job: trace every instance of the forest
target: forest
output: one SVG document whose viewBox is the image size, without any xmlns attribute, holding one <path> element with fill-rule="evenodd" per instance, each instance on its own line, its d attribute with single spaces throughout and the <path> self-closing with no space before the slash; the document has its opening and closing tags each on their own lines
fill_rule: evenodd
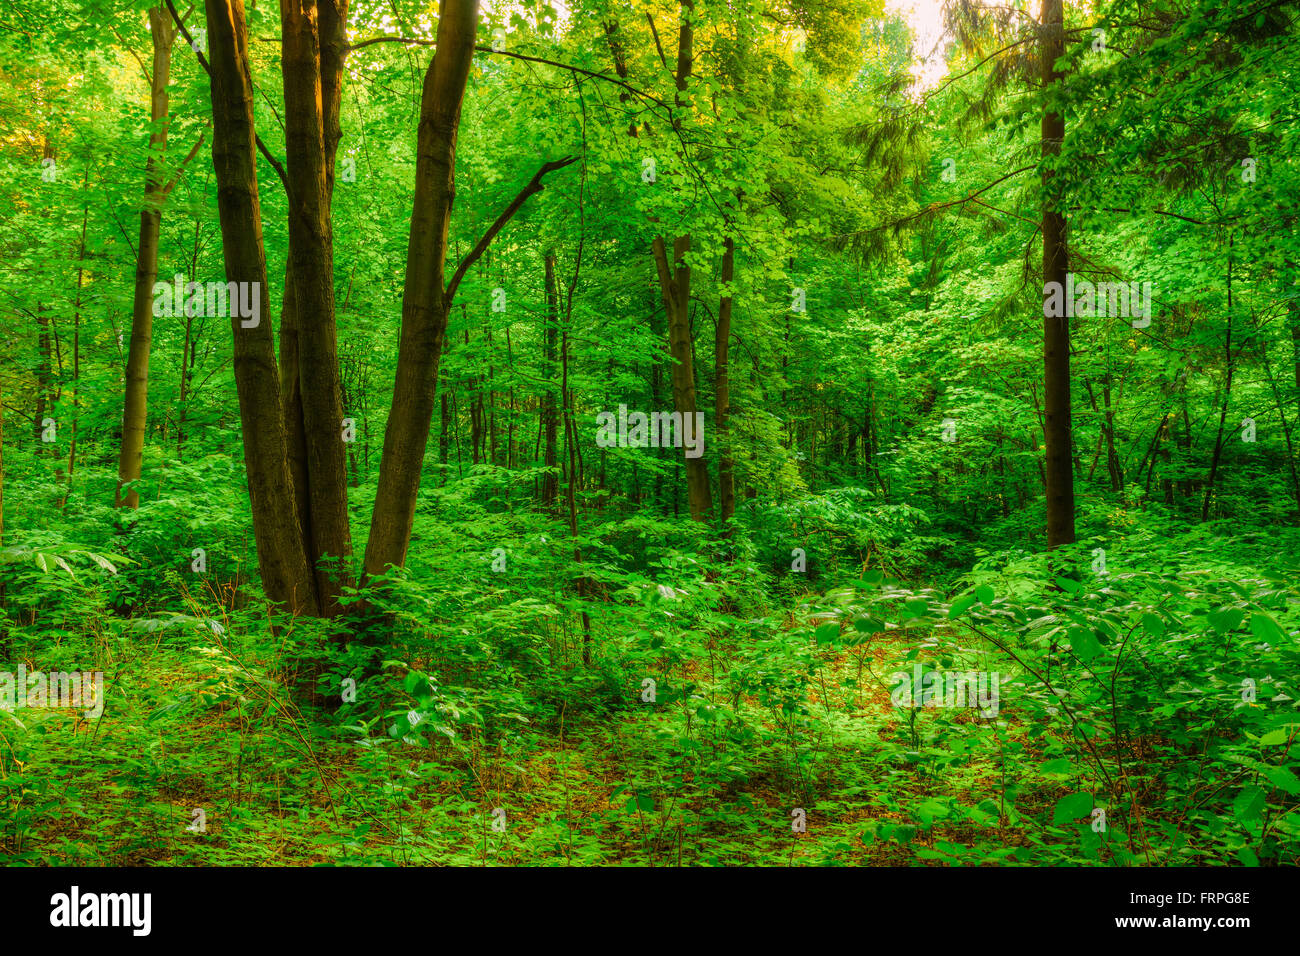
<svg viewBox="0 0 1300 956">
<path fill-rule="evenodd" d="M 1300 2 L 1278 0 L 278 0 L 8 0 L 0 8 L 0 455 L 0 862 L 13 867 L 1290 867 L 1300 859 Z"/>
</svg>

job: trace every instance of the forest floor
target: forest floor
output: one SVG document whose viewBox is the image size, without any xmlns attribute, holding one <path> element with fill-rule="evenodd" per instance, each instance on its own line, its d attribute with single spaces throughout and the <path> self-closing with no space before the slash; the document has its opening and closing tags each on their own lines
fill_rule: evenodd
<svg viewBox="0 0 1300 956">
<path fill-rule="evenodd" d="M 861 682 L 862 673 L 881 675 L 916 636 L 881 635 L 882 640 L 832 658 L 810 687 L 810 706 L 820 714 L 816 732 L 794 731 L 775 714 L 734 738 L 683 727 L 673 708 L 625 710 L 613 722 L 558 723 L 491 744 L 408 746 L 389 740 L 381 747 L 352 727 L 306 715 L 295 706 L 273 662 L 245 662 L 223 642 L 143 645 L 108 678 L 120 691 L 98 721 L 55 710 L 18 712 L 27 732 L 44 738 L 21 766 L 18 825 L 8 837 L 16 854 L 34 853 L 41 863 L 68 865 L 312 865 L 820 864 L 865 865 L 966 859 L 979 837 L 994 848 L 978 862 L 1015 861 L 1015 847 L 1027 838 L 1015 815 L 1049 808 L 1067 789 L 1056 783 L 1020 794 L 1016 811 L 984 799 L 981 820 L 943 821 L 954 799 L 975 803 L 999 790 L 998 751 L 980 744 L 976 712 L 955 714 L 947 744 L 940 749 L 906 740 L 907 723 L 893 721 L 889 689 L 879 680 Z M 1013 719 L 1001 747 L 1028 745 Z M 922 834 L 912 824 L 918 811 L 935 824 Z M 875 839 L 882 824 L 893 839 Z"/>
</svg>

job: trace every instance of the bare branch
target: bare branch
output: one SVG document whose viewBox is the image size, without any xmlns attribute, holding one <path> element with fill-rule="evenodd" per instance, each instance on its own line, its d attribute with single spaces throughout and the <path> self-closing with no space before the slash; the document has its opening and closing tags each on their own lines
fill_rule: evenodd
<svg viewBox="0 0 1300 956">
<path fill-rule="evenodd" d="M 173 19 L 187 43 L 194 52 L 199 62 L 210 76 L 211 72 L 211 67 L 206 57 L 197 48 L 188 30 L 185 26 L 174 5 L 173 0 L 164 0 Z M 272 155 L 254 130 L 255 143 L 263 155 L 272 166 L 280 180 L 287 194 L 289 193 L 287 175 L 282 164 Z"/>
<path fill-rule="evenodd" d="M 572 65 L 534 56 L 502 50 L 496 50 L 489 46 L 476 45 L 473 49 L 478 52 L 486 53 L 524 61 L 552 66 L 596 79 L 615 84 L 642 98 L 656 103 L 667 108 L 668 104 L 654 95 L 639 89 L 618 78 Z M 426 46 L 435 46 L 437 40 L 390 36 L 380 36 L 352 43 L 347 48 L 349 52 L 374 44 L 388 42 Z"/>
<path fill-rule="evenodd" d="M 197 154 L 203 143 L 207 131 L 200 133 L 200 136 L 182 162 L 169 182 L 163 189 L 161 195 L 166 198 L 178 182 L 183 171 L 186 166 Z"/>
<path fill-rule="evenodd" d="M 530 196 L 543 190 L 542 179 L 548 173 L 566 167 L 578 159 L 574 156 L 568 156 L 559 160 L 546 162 L 537 171 L 529 182 L 499 216 L 470 252 L 459 264 L 444 294 L 446 305 L 450 306 L 458 286 L 466 272 L 488 247 L 497 234 Z"/>
</svg>

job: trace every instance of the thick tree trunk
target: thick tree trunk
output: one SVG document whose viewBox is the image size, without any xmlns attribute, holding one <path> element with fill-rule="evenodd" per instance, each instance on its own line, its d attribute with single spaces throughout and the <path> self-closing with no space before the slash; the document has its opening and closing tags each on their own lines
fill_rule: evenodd
<svg viewBox="0 0 1300 956">
<path fill-rule="evenodd" d="M 313 540 L 310 499 L 311 489 L 300 377 L 301 369 L 298 316 L 293 273 L 294 245 L 291 231 L 286 264 L 279 339 L 282 404 L 286 430 L 289 466 L 294 479 L 295 503 L 304 537 L 310 547 Z M 327 201 L 331 200 L 335 179 L 335 157 L 341 137 L 340 121 L 342 70 L 347 52 L 346 39 L 348 0 L 321 0 L 317 8 L 319 27 L 319 67 L 323 143 Z M 311 558 L 314 566 L 320 554 L 314 552 Z"/>
<path fill-rule="evenodd" d="M 455 149 L 462 102 L 472 58 L 478 18 L 478 0 L 443 0 L 437 31 L 437 48 L 424 80 L 417 143 L 417 165 L 402 312 L 402 327 L 393 399 L 387 425 L 374 508 L 365 558 L 366 576 L 380 577 L 392 566 L 405 564 L 437 387 L 438 368 L 447 324 L 447 295 L 444 286 L 444 270 L 454 190 Z"/>
<path fill-rule="evenodd" d="M 123 494 L 123 485 L 141 479 L 143 450 L 147 418 L 147 396 L 153 313 L 153 287 L 157 279 L 161 212 L 164 190 L 159 160 L 167 146 L 167 136 L 171 50 L 176 36 L 176 29 L 165 9 L 161 5 L 148 11 L 153 49 L 151 87 L 151 128 L 138 242 L 131 333 L 126 373 L 123 425 L 115 503 L 116 507 L 139 508 L 139 495 L 133 486 Z"/>
<path fill-rule="evenodd" d="M 342 440 L 342 411 L 333 286 L 332 220 L 330 211 L 333 151 L 326 149 L 328 118 L 323 104 L 329 96 L 337 96 L 337 81 L 329 93 L 323 80 L 321 22 L 316 0 L 281 0 L 282 50 L 289 199 L 290 264 L 286 281 L 286 306 L 296 328 L 297 391 L 293 391 L 290 368 L 282 369 L 282 379 L 290 380 L 283 405 L 288 449 L 295 457 L 293 478 L 298 509 L 305 498 L 298 484 L 305 476 L 307 513 L 301 521 L 308 563 L 314 570 L 321 611 L 327 616 L 338 614 L 341 589 L 351 584 L 351 541 L 348 521 L 346 448 Z M 306 453 L 305 474 L 295 456 Z M 295 405 L 301 408 L 301 425 L 294 421 Z"/>
<path fill-rule="evenodd" d="M 252 86 L 243 0 L 206 0 L 214 136 L 213 149 L 226 278 L 256 291 L 260 320 L 248 328 L 232 309 L 233 365 L 239 403 L 253 526 L 266 596 L 295 612 L 316 616 L 320 607 L 298 520 L 293 508 L 294 492 L 286 455 L 286 441 L 270 311 L 257 179 Z"/>
<path fill-rule="evenodd" d="M 1044 307 L 1044 360 L 1045 380 L 1044 424 L 1048 548 L 1075 541 L 1075 526 L 1072 454 L 1069 309 L 1060 309 L 1061 315 L 1052 317 Z M 1068 264 L 1065 218 L 1058 210 L 1059 198 L 1051 196 L 1047 188 L 1053 176 L 1046 164 L 1059 154 L 1064 134 L 1064 117 L 1060 114 L 1048 111 L 1043 117 L 1041 125 L 1044 197 L 1042 221 L 1043 237 L 1043 280 L 1045 285 L 1055 282 L 1065 289 Z M 1062 0 L 1043 0 L 1042 76 L 1045 90 L 1057 82 L 1062 75 L 1053 66 L 1063 54 Z"/>
</svg>

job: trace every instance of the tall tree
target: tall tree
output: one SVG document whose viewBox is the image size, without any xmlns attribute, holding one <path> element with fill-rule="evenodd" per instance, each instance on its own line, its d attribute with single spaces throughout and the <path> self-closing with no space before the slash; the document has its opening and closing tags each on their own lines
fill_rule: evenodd
<svg viewBox="0 0 1300 956">
<path fill-rule="evenodd" d="M 336 44 L 346 27 L 346 0 L 336 6 L 329 0 L 317 7 L 316 0 L 281 0 L 282 64 L 286 119 L 286 149 L 289 203 L 289 262 L 285 287 L 292 286 L 281 325 L 293 327 L 293 347 L 282 371 L 283 403 L 290 456 L 299 466 L 293 472 L 295 499 L 308 563 L 314 570 L 321 611 L 329 617 L 338 612 L 340 591 L 351 583 L 351 545 L 347 501 L 346 452 L 342 438 L 343 416 L 335 315 L 331 202 L 342 57 Z M 321 34 L 328 24 L 339 34 L 332 39 Z"/>
<path fill-rule="evenodd" d="M 734 459 L 730 444 L 729 418 L 730 410 L 729 340 L 731 334 L 732 304 L 733 300 L 730 287 L 734 277 L 734 240 L 729 237 L 725 240 L 721 276 L 724 289 L 719 306 L 715 338 L 715 394 L 717 441 L 719 452 L 719 496 L 720 518 L 724 525 L 733 516 L 735 508 Z"/>
<path fill-rule="evenodd" d="M 1075 513 L 1073 484 L 1070 361 L 1070 308 L 1048 309 L 1044 299 L 1044 432 L 1048 547 L 1067 544 L 1075 541 Z M 1065 131 L 1064 116 L 1049 104 L 1043 114 L 1041 129 L 1042 181 L 1044 190 L 1042 216 L 1043 281 L 1045 289 L 1055 282 L 1057 290 L 1066 290 L 1069 265 L 1065 218 L 1061 208 L 1061 198 L 1052 191 L 1052 160 L 1059 155 Z M 1041 66 L 1044 95 L 1050 103 L 1054 88 L 1062 78 L 1056 62 L 1064 54 L 1063 0 L 1043 0 L 1042 17 Z"/>
<path fill-rule="evenodd" d="M 555 373 L 559 318 L 559 295 L 556 271 L 556 256 L 554 251 L 548 251 L 544 258 L 546 303 L 543 339 L 543 390 L 540 397 L 539 410 L 544 436 L 544 464 L 547 470 L 541 484 L 541 501 L 546 508 L 554 510 L 557 504 L 558 484 L 557 433 L 558 416 L 554 390 L 550 387 Z"/>
<path fill-rule="evenodd" d="M 674 238 L 672 263 L 668 261 L 665 242 L 661 236 L 655 236 L 652 245 L 667 322 L 668 344 L 673 363 L 671 371 L 675 411 L 680 415 L 684 427 L 694 427 L 697 406 L 690 310 L 691 268 L 686 258 L 690 250 L 691 238 L 688 234 Z M 686 109 L 685 94 L 693 68 L 694 12 L 693 0 L 681 0 L 678 49 L 674 75 L 678 109 Z M 707 521 L 711 515 L 712 505 L 707 459 L 704 455 L 685 458 L 689 508 L 694 521 Z M 673 120 L 680 131 L 680 115 Z"/>
<path fill-rule="evenodd" d="M 402 325 L 392 403 L 387 424 L 364 567 L 366 577 L 375 578 L 406 562 L 437 387 L 439 366 L 451 306 L 461 279 L 528 197 L 540 191 L 545 174 L 573 163 L 573 157 L 544 163 L 446 280 L 445 269 L 454 195 L 455 154 L 464 94 L 473 54 L 478 21 L 478 0 L 442 0 L 437 31 L 437 46 L 424 79 L 417 139 L 416 172 L 402 306 Z"/>
<path fill-rule="evenodd" d="M 294 487 L 287 460 L 287 447 L 267 288 L 267 273 L 256 169 L 257 140 L 254 125 L 252 80 L 243 0 L 205 0 L 209 46 L 211 99 L 213 112 L 213 151 L 226 278 L 257 296 L 259 321 L 247 327 L 232 308 L 233 362 L 244 442 L 247 477 L 257 550 L 267 597 L 294 612 L 317 616 L 321 606 L 294 503 Z"/>
<path fill-rule="evenodd" d="M 150 84 L 150 135 L 136 257 L 135 281 L 130 340 L 126 372 L 125 395 L 115 506 L 138 508 L 139 496 L 135 487 L 122 488 L 141 477 L 147 416 L 147 397 L 154 299 L 153 290 L 157 277 L 162 205 L 167 193 L 163 180 L 163 159 L 167 148 L 171 54 L 177 31 L 165 9 L 160 5 L 148 10 L 152 47 L 152 74 L 146 73 L 146 79 Z"/>
</svg>

